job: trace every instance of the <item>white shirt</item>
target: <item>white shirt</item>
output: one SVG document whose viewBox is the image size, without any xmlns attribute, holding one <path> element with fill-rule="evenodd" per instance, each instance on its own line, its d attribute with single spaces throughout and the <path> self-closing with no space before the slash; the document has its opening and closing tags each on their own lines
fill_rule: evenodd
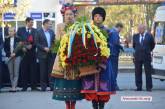
<svg viewBox="0 0 165 109">
<path fill-rule="evenodd" d="M 143 42 L 144 41 L 146 33 L 143 33 L 143 36 L 140 34 L 140 37 L 139 42 L 142 43 L 142 39 L 143 37 Z"/>
<path fill-rule="evenodd" d="M 26 31 L 30 33 L 31 33 L 31 28 L 26 27 Z"/>
<path fill-rule="evenodd" d="M 10 40 L 10 52 L 13 53 L 14 49 L 14 37 L 11 37 Z"/>
</svg>

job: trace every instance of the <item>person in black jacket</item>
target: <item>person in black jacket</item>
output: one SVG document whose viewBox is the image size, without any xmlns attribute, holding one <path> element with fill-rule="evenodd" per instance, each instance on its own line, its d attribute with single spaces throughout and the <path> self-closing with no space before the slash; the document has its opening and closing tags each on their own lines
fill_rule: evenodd
<svg viewBox="0 0 165 109">
<path fill-rule="evenodd" d="M 2 82 L 2 54 L 3 44 L 2 31 L 1 32 L 2 28 L 0 26 L 0 90 L 1 92 Z"/>
<path fill-rule="evenodd" d="M 19 73 L 21 57 L 21 51 L 22 51 L 21 49 L 16 51 L 16 46 L 17 48 L 19 44 L 19 40 L 20 41 L 18 37 L 16 37 L 16 33 L 15 28 L 11 28 L 13 27 L 9 28 L 9 36 L 5 39 L 4 48 L 6 55 L 7 58 L 8 56 L 7 64 L 9 71 L 11 83 L 12 89 L 9 91 L 14 92 L 16 92 L 16 88 L 18 83 Z"/>
<path fill-rule="evenodd" d="M 50 78 L 50 74 L 52 70 L 53 65 L 52 62 L 54 62 L 53 57 L 51 50 L 52 45 L 55 39 L 55 35 L 52 29 L 51 28 L 51 24 L 52 24 L 50 20 L 49 19 L 45 19 L 43 22 L 43 28 L 38 29 L 37 31 L 36 40 L 35 40 L 37 48 L 38 48 L 37 51 L 37 56 L 39 60 L 40 72 L 40 79 L 41 89 L 42 91 L 46 91 L 47 85 L 48 85 L 47 82 L 49 82 L 50 89 L 53 90 L 53 82 L 51 76 Z"/>
<path fill-rule="evenodd" d="M 36 87 L 37 82 L 36 65 L 36 47 L 34 41 L 35 36 L 36 32 L 36 30 L 37 29 L 33 28 L 33 19 L 29 17 L 27 19 L 26 17 L 25 23 L 26 21 L 26 25 L 27 26 L 18 28 L 17 34 L 21 41 L 24 45 L 23 50 L 24 54 L 21 64 L 22 77 L 21 81 L 22 79 L 22 84 L 23 88 L 22 91 L 26 91 L 27 90 L 29 81 L 27 80 L 30 80 L 30 85 L 32 90 L 39 90 Z"/>
<path fill-rule="evenodd" d="M 137 89 L 137 91 L 142 91 L 142 66 L 144 65 L 145 72 L 146 76 L 146 87 L 147 91 L 152 91 L 152 87 L 153 87 L 152 83 L 152 79 L 151 75 L 153 70 L 152 69 L 151 62 L 152 60 L 151 53 L 155 46 L 154 38 L 153 37 L 150 33 L 144 31 L 146 30 L 145 26 L 141 24 L 142 25 L 139 25 L 138 29 L 139 33 L 134 35 L 133 38 L 133 47 L 135 51 L 134 57 L 135 61 L 135 78 Z"/>
</svg>

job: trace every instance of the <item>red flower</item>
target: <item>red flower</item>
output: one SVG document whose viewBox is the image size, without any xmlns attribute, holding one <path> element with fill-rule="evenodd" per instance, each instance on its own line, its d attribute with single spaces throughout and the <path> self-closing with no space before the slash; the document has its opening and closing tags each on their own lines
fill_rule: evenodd
<svg viewBox="0 0 165 109">
<path fill-rule="evenodd" d="M 94 55 L 93 60 L 97 60 L 97 57 L 95 56 Z"/>
<path fill-rule="evenodd" d="M 65 62 L 68 63 L 70 62 L 69 58 L 66 58 Z"/>
<path fill-rule="evenodd" d="M 33 36 L 31 35 L 29 35 L 27 40 L 28 42 L 33 43 Z"/>
<path fill-rule="evenodd" d="M 84 59 L 83 62 L 86 63 L 87 63 L 87 60 Z"/>
</svg>

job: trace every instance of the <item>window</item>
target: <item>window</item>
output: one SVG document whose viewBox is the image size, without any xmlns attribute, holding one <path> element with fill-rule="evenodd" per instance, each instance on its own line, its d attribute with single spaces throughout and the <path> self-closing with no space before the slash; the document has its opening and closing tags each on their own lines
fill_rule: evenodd
<svg viewBox="0 0 165 109">
<path fill-rule="evenodd" d="M 165 44 L 165 22 L 158 22 L 157 24 L 156 22 L 155 31 L 155 40 L 157 44 Z"/>
</svg>

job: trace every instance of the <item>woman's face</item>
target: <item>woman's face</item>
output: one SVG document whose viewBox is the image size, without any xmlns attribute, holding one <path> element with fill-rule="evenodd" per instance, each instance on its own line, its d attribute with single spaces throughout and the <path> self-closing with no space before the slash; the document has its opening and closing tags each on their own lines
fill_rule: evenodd
<svg viewBox="0 0 165 109">
<path fill-rule="evenodd" d="M 9 28 L 9 32 L 8 30 L 9 34 L 9 36 L 12 37 L 14 37 L 16 32 L 15 33 L 15 29 L 13 28 Z"/>
<path fill-rule="evenodd" d="M 75 17 L 74 13 L 70 10 L 66 10 L 64 16 L 64 22 L 68 24 L 73 23 L 74 23 Z"/>
</svg>

